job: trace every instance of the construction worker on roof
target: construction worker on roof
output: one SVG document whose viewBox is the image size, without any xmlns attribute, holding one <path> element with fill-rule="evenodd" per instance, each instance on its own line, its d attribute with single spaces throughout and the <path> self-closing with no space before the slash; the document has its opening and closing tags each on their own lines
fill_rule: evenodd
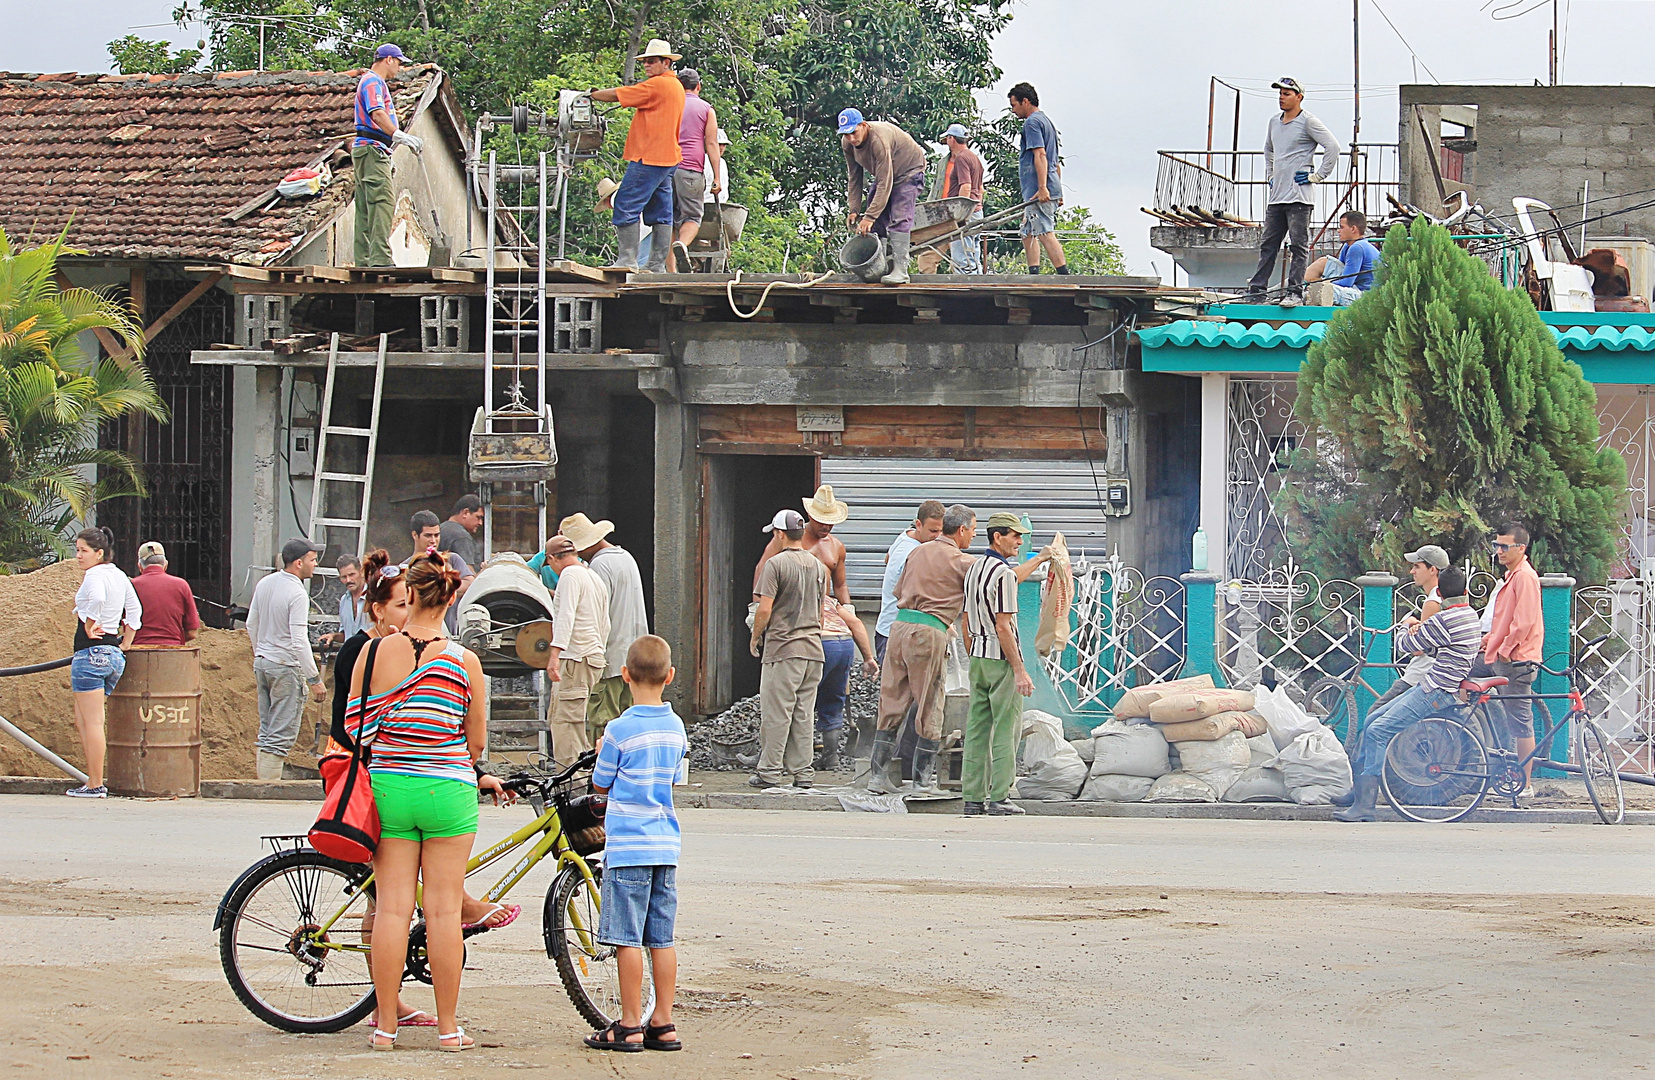
<svg viewBox="0 0 1655 1080">
<path fill-rule="evenodd" d="M 646 272 L 664 273 L 673 233 L 673 183 L 682 159 L 679 135 L 687 94 L 672 66 L 682 55 L 672 52 L 666 40 L 654 39 L 635 59 L 643 61 L 647 78 L 634 85 L 591 91 L 593 101 L 614 102 L 637 109 L 622 153 L 627 166 L 613 199 L 612 221 L 619 237 L 615 266 L 636 269 L 644 224 L 649 226 L 653 242 Z"/>
<path fill-rule="evenodd" d="M 848 108 L 838 113 L 837 127 L 847 165 L 848 225 L 861 236 L 871 231 L 890 240 L 890 272 L 880 279 L 883 284 L 906 284 L 909 279 L 908 270 L 910 241 L 919 197 L 924 181 L 925 152 L 913 138 L 893 123 L 866 120 L 858 109 Z M 873 182 L 864 191 L 869 173 Z"/>
<path fill-rule="evenodd" d="M 387 80 L 398 77 L 407 61 L 397 44 L 379 45 L 373 65 L 360 77 L 356 93 L 354 124 L 356 135 L 352 142 L 355 210 L 354 265 L 361 267 L 393 266 L 389 242 L 395 199 L 391 176 L 391 155 L 395 146 L 406 146 L 419 154 L 423 140 L 401 131 Z"/>
</svg>

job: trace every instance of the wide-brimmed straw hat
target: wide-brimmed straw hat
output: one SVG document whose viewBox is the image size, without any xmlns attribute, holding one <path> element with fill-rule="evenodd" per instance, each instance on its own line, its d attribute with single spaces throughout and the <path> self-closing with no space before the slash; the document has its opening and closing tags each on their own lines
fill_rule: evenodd
<svg viewBox="0 0 1655 1080">
<path fill-rule="evenodd" d="M 603 208 L 603 203 L 614 195 L 619 189 L 621 185 L 606 175 L 597 182 L 597 198 L 593 207 L 594 212 L 600 212 Z"/>
<path fill-rule="evenodd" d="M 848 504 L 835 498 L 831 485 L 824 484 L 819 487 L 813 497 L 803 501 L 804 509 L 811 518 L 823 524 L 836 525 L 843 522 L 848 518 L 849 510 Z"/>
<path fill-rule="evenodd" d="M 641 53 L 637 55 L 636 59 L 644 59 L 652 57 L 663 57 L 676 62 L 682 59 L 681 54 L 672 52 L 667 41 L 660 39 L 652 39 Z"/>
<path fill-rule="evenodd" d="M 594 524 L 584 513 L 577 513 L 563 519 L 560 523 L 558 532 L 567 537 L 574 543 L 576 551 L 584 551 L 602 541 L 613 532 L 615 527 L 611 521 L 604 520 Z"/>
</svg>

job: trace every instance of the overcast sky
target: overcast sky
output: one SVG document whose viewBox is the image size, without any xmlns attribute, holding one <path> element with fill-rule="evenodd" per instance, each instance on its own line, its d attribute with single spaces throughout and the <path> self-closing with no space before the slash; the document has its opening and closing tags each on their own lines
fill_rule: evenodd
<svg viewBox="0 0 1655 1080">
<path fill-rule="evenodd" d="M 995 52 L 1006 76 L 1001 87 L 981 99 L 986 110 L 1003 108 L 1005 86 L 1029 78 L 1063 136 L 1066 191 L 1117 234 L 1133 271 L 1170 273 L 1170 257 L 1148 247 L 1149 219 L 1137 209 L 1152 202 L 1157 149 L 1197 149 L 1205 144 L 1209 77 L 1244 87 L 1240 145 L 1257 149 L 1276 97 L 1267 84 L 1281 75 L 1294 75 L 1311 90 L 1306 106 L 1347 142 L 1352 124 L 1352 4 L 1342 0 L 1024 0 Z M 1396 142 L 1396 86 L 1408 82 L 1529 84 L 1546 78 L 1551 6 L 1540 0 L 1361 0 L 1363 141 Z M 142 23 L 165 23 L 177 0 L 69 0 L 68 5 L 25 0 L 0 0 L 7 32 L 0 42 L 0 68 L 22 71 L 109 70 L 106 42 L 131 32 L 193 45 L 197 33 L 177 34 L 170 26 L 133 30 Z M 1655 3 L 1650 0 L 1559 0 L 1565 20 L 1562 81 L 1600 85 L 1655 83 Z M 1215 144 L 1228 146 L 1232 92 L 1221 90 Z M 1539 4 L 1530 14 L 1497 22 L 1492 13 L 1516 14 Z"/>
</svg>

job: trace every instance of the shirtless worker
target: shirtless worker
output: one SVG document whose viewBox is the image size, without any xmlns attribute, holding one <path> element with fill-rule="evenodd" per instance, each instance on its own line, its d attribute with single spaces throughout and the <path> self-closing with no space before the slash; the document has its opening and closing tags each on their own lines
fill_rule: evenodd
<svg viewBox="0 0 1655 1080">
<path fill-rule="evenodd" d="M 878 677 L 879 663 L 866 628 L 851 605 L 846 575 L 846 550 L 844 544 L 831 534 L 833 527 L 849 518 L 849 505 L 835 497 L 831 485 L 822 485 L 812 498 L 802 501 L 807 518 L 801 546 L 829 569 L 829 593 L 823 597 L 822 638 L 824 664 L 816 700 L 816 731 L 822 743 L 816 767 L 831 771 L 842 768 L 846 736 L 845 715 L 849 676 L 856 649 L 864 656 L 863 672 L 870 679 Z M 773 534 L 754 571 L 754 597 L 757 602 L 757 582 L 766 562 L 783 549 L 780 539 Z"/>
</svg>

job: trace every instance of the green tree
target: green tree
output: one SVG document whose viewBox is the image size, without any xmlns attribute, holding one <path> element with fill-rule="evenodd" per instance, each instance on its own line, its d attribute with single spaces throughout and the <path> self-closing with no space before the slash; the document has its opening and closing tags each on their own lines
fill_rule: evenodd
<svg viewBox="0 0 1655 1080">
<path fill-rule="evenodd" d="M 1056 220 L 1056 231 L 1063 244 L 1066 262 L 1072 273 L 1091 275 L 1124 275 L 1128 273 L 1124 255 L 1111 231 L 1092 219 L 1090 210 L 1084 206 L 1060 207 Z M 999 274 L 1021 274 L 1027 272 L 1027 261 L 1017 234 L 1022 218 L 1015 217 L 995 231 L 1003 234 L 990 240 L 990 260 L 984 271 Z"/>
<path fill-rule="evenodd" d="M 172 52 L 167 42 L 146 40 L 134 35 L 129 35 L 107 44 L 112 60 L 112 66 L 121 74 L 149 73 L 154 74 L 181 73 L 193 70 L 200 61 L 203 54 L 201 50 L 187 49 Z"/>
<path fill-rule="evenodd" d="M 1586 582 L 1603 580 L 1614 560 L 1617 535 L 1624 523 L 1625 464 L 1613 450 L 1599 449 L 1595 395 L 1578 366 L 1566 360 L 1525 293 L 1500 287 L 1483 264 L 1455 246 L 1447 230 L 1421 220 L 1389 230 L 1375 288 L 1331 320 L 1323 340 L 1312 347 L 1299 375 L 1297 411 L 1320 432 L 1317 448 L 1298 451 L 1284 496 L 1306 564 L 1327 574 L 1401 564 L 1401 553 L 1421 543 L 1438 543 L 1455 556 L 1483 555 L 1483 543 L 1507 519 L 1524 523 L 1534 538 L 1533 554 L 1543 570 L 1567 572 Z"/>
<path fill-rule="evenodd" d="M 165 420 L 168 412 L 140 360 L 95 359 L 81 347 L 86 334 L 98 329 L 113 332 L 131 357 L 142 355 L 142 328 L 124 306 L 101 291 L 58 287 L 57 260 L 63 254 L 77 254 L 56 241 L 30 249 L 17 249 L 0 229 L 0 567 L 15 568 L 38 563 L 65 552 L 64 530 L 105 498 L 145 494 L 140 465 L 127 454 L 97 448 L 100 423 L 134 412 Z M 97 481 L 87 478 L 95 466 Z"/>
</svg>

